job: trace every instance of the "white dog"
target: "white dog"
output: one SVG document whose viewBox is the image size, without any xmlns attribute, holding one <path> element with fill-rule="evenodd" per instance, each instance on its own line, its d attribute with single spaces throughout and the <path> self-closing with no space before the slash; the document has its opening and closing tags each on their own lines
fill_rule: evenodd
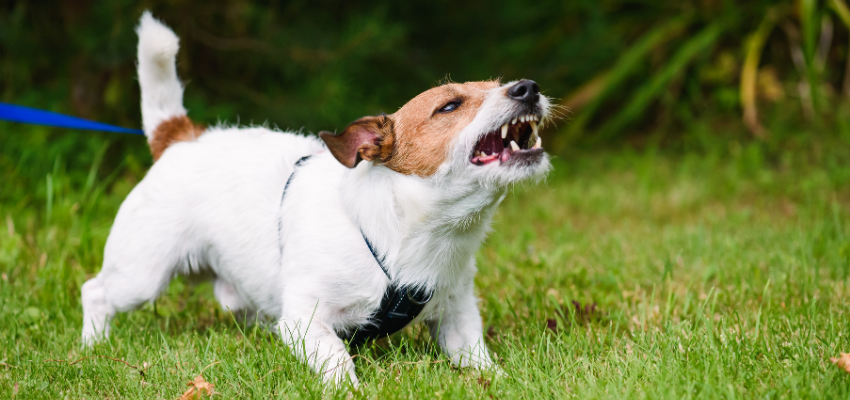
<svg viewBox="0 0 850 400">
<path fill-rule="evenodd" d="M 141 88 L 143 123 L 156 163 L 122 204 L 106 243 L 102 271 L 81 287 L 84 313 L 83 342 L 88 345 L 108 335 L 110 319 L 118 312 L 128 311 L 157 298 L 175 274 L 214 273 L 214 293 L 224 309 L 255 310 L 276 320 L 283 340 L 295 354 L 332 384 L 359 383 L 343 338 L 357 342 L 395 332 L 414 319 L 424 321 L 447 356 L 456 366 L 482 368 L 495 367 L 483 340 L 481 319 L 474 292 L 475 254 L 489 228 L 493 214 L 512 183 L 544 176 L 551 165 L 538 137 L 538 122 L 548 117 L 550 105 L 533 81 L 524 80 L 503 84 L 493 81 L 441 85 L 421 93 L 393 114 L 360 118 L 338 135 L 321 131 L 320 138 L 258 128 L 216 127 L 205 129 L 190 122 L 182 105 L 183 89 L 174 69 L 179 38 L 168 28 L 145 12 L 138 27 L 138 71 Z"/>
</svg>

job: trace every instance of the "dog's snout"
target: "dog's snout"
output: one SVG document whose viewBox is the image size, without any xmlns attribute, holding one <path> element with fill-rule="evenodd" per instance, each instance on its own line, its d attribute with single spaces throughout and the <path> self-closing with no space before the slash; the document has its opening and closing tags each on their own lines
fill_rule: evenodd
<svg viewBox="0 0 850 400">
<path fill-rule="evenodd" d="M 539 86 L 535 81 L 524 79 L 518 82 L 507 91 L 508 96 L 516 100 L 528 103 L 537 103 L 539 99 Z"/>
</svg>

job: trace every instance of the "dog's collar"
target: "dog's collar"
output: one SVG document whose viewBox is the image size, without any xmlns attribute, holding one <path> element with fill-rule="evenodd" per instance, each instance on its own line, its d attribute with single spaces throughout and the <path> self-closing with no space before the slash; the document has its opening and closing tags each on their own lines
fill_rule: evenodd
<svg viewBox="0 0 850 400">
<path fill-rule="evenodd" d="M 344 339 L 348 339 L 351 346 L 357 346 L 370 340 L 388 336 L 402 329 L 416 318 L 433 296 L 434 290 L 396 284 L 390 275 L 389 270 L 385 265 L 386 256 L 380 257 L 374 246 L 361 229 L 360 233 L 368 249 L 381 269 L 390 281 L 384 294 L 378 310 L 373 313 L 368 322 L 351 333 L 343 336 Z M 286 181 L 281 198 L 281 204 L 298 167 L 312 156 L 308 155 L 299 159 L 295 164 L 292 172 Z M 281 226 L 282 221 L 278 221 Z"/>
</svg>

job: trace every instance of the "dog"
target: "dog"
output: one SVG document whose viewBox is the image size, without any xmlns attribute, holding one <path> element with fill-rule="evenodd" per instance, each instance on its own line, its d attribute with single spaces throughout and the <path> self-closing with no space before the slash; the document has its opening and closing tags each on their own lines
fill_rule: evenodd
<svg viewBox="0 0 850 400">
<path fill-rule="evenodd" d="M 81 287 L 84 346 L 108 337 L 111 317 L 157 299 L 175 274 L 214 274 L 214 294 L 224 310 L 253 310 L 274 320 L 283 343 L 331 385 L 358 384 L 354 364 L 343 339 L 360 342 L 392 333 L 415 320 L 425 322 L 432 338 L 456 367 L 497 368 L 483 340 L 481 318 L 474 292 L 475 254 L 489 230 L 494 213 L 512 184 L 542 179 L 550 168 L 549 158 L 542 148 L 538 129 L 550 120 L 550 102 L 532 80 L 449 83 L 426 90 L 391 115 L 366 116 L 351 123 L 340 133 L 321 132 L 318 137 L 254 127 L 201 127 L 190 120 L 182 103 L 183 89 L 174 67 L 179 37 L 147 11 L 138 23 L 138 70 L 144 131 L 156 162 L 120 206 L 106 243 L 101 271 Z"/>
</svg>

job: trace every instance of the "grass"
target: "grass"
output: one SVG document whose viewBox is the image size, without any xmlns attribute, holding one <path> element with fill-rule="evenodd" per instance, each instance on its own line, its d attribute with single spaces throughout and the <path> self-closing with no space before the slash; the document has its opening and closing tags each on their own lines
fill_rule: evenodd
<svg viewBox="0 0 850 400">
<path fill-rule="evenodd" d="M 810 139 L 779 146 L 736 142 L 688 152 L 671 149 L 573 151 L 558 158 L 546 184 L 515 189 L 497 214 L 493 232 L 479 253 L 478 293 L 489 344 L 507 376 L 452 368 L 428 340 L 425 328 L 416 327 L 359 351 L 355 360 L 362 385 L 352 398 L 850 398 L 850 375 L 831 364 L 829 358 L 850 350 L 850 287 L 850 153 L 846 144 Z M 116 318 L 111 339 L 90 350 L 80 349 L 79 285 L 99 270 L 104 242 L 119 204 L 143 175 L 147 162 L 142 140 L 5 125 L 0 138 L 0 234 L 0 398 L 177 398 L 200 372 L 224 398 L 322 398 L 319 379 L 260 326 L 241 324 L 215 304 L 210 285 L 176 280 L 156 304 Z M 340 390 L 323 396 L 345 399 L 352 395 Z"/>
</svg>

